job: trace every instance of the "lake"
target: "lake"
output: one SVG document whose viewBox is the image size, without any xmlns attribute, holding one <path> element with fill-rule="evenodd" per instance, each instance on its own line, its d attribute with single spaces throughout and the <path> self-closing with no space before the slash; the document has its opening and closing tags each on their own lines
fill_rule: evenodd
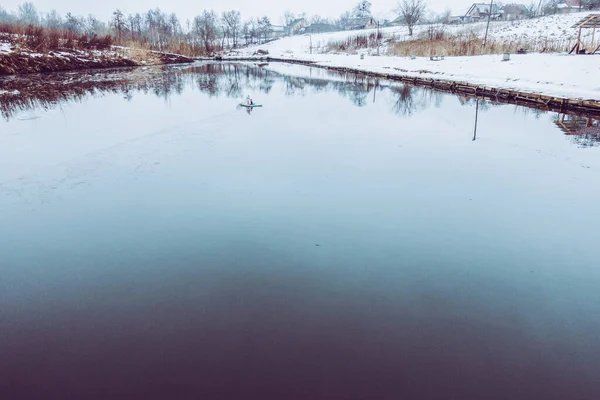
<svg viewBox="0 0 600 400">
<path fill-rule="evenodd" d="M 13 93 L 0 101 L 0 398 L 7 399 L 593 399 L 600 398 L 600 256 L 596 234 L 600 223 L 600 117 L 562 114 L 452 95 L 354 74 L 335 74 L 319 69 L 288 65 L 198 64 L 193 65 L 2 78 L 0 87 Z M 264 107 L 249 112 L 237 106 L 247 94 Z"/>
</svg>

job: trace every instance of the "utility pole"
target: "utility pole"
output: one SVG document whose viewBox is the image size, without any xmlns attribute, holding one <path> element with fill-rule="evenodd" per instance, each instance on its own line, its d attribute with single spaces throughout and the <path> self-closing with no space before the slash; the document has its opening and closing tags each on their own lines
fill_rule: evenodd
<svg viewBox="0 0 600 400">
<path fill-rule="evenodd" d="M 486 47 L 488 34 L 491 18 L 493 6 L 493 0 L 491 0 L 490 4 L 489 15 L 488 13 L 488 18 L 484 40 L 482 47 L 484 48 Z"/>
<path fill-rule="evenodd" d="M 377 21 L 377 34 L 376 38 L 377 44 L 377 54 L 379 57 L 380 53 L 380 21 Z"/>
</svg>

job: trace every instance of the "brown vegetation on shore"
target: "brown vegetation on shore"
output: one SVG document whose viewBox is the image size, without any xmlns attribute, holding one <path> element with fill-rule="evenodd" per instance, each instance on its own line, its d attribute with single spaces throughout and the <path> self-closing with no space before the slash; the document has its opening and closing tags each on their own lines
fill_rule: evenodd
<svg viewBox="0 0 600 400">
<path fill-rule="evenodd" d="M 113 43 L 112 37 L 108 35 L 101 37 L 96 35 L 78 34 L 66 29 L 52 28 L 39 27 L 41 26 L 0 23 L 0 40 L 9 43 L 17 48 L 26 49 L 36 53 L 46 53 L 50 51 L 69 50 L 105 50 L 109 49 Z"/>
<path fill-rule="evenodd" d="M 379 47 L 386 47 L 388 56 L 423 56 L 427 57 L 432 55 L 455 56 L 468 56 L 492 54 L 515 53 L 521 49 L 531 52 L 543 53 L 560 52 L 568 51 L 574 45 L 570 39 L 561 39 L 551 40 L 547 38 L 532 38 L 521 40 L 488 40 L 486 46 L 482 46 L 482 39 L 472 32 L 452 34 L 448 33 L 443 26 L 433 25 L 419 35 L 415 39 L 407 40 L 382 39 L 381 33 L 377 37 L 375 33 L 369 35 L 358 36 L 341 41 L 330 42 L 326 48 L 326 52 L 342 52 L 355 53 L 365 49 L 373 51 Z"/>
<path fill-rule="evenodd" d="M 193 62 L 191 58 L 175 54 L 159 52 L 141 48 L 134 42 L 127 43 L 132 47 L 112 47 L 112 39 L 110 35 L 99 37 L 95 35 L 77 34 L 65 29 L 47 28 L 32 25 L 24 26 L 16 24 L 0 24 L 0 43 L 7 43 L 12 50 L 8 52 L 0 53 L 0 75 L 5 75 L 29 73 L 38 73 L 99 68 L 128 67 L 143 65 L 152 65 L 182 63 Z"/>
</svg>

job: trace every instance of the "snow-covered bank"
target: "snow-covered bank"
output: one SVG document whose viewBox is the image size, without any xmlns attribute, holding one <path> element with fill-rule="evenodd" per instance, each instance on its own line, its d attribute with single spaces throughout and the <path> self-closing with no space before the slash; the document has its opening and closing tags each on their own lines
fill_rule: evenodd
<svg viewBox="0 0 600 400">
<path fill-rule="evenodd" d="M 574 45 L 579 33 L 573 26 L 590 12 L 572 14 L 547 16 L 539 18 L 514 21 L 497 21 L 490 24 L 488 40 L 503 43 L 517 43 L 521 44 L 543 42 L 564 42 L 566 47 L 570 44 Z M 370 35 L 377 33 L 373 30 L 347 31 L 286 37 L 263 45 L 251 47 L 240 51 L 240 54 L 251 55 L 258 49 L 264 49 L 274 56 L 285 54 L 303 55 L 313 53 L 317 54 L 329 51 L 329 44 Z M 408 35 L 408 28 L 404 26 L 385 28 L 380 30 L 383 36 L 380 54 L 386 55 L 387 41 L 399 42 L 413 40 L 426 33 L 431 28 L 440 28 L 450 35 L 470 35 L 483 39 L 486 29 L 486 22 L 457 25 L 420 25 L 416 26 L 412 37 Z M 582 41 L 590 41 L 593 32 L 591 28 L 582 31 Z M 376 49 L 363 49 L 362 52 L 376 54 Z"/>
<path fill-rule="evenodd" d="M 104 68 L 125 67 L 182 63 L 192 63 L 192 59 L 178 55 L 143 50 L 114 47 L 110 50 L 90 50 L 86 51 L 67 49 L 59 51 L 52 51 L 45 53 L 38 53 L 24 49 L 19 49 L 7 42 L 0 42 L 0 75 L 5 75 L 78 70 Z"/>
<path fill-rule="evenodd" d="M 465 83 L 500 89 L 506 89 L 557 97 L 600 101 L 600 56 L 572 56 L 561 54 L 530 54 L 528 55 L 512 55 L 510 61 L 502 62 L 502 56 L 496 55 L 469 57 L 448 57 L 440 61 L 432 61 L 427 58 L 418 58 L 382 57 L 366 56 L 363 60 L 358 56 L 320 55 L 306 55 L 299 57 L 291 55 L 273 55 L 284 60 L 314 62 L 314 66 L 347 68 L 363 72 L 394 76 L 414 77 Z"/>
<path fill-rule="evenodd" d="M 302 35 L 281 39 L 265 45 L 256 46 L 230 54 L 230 57 L 255 57 L 258 50 L 267 51 L 269 57 L 284 60 L 313 62 L 315 66 L 351 69 L 357 71 L 393 76 L 411 77 L 461 83 L 497 89 L 504 89 L 568 99 L 580 99 L 600 101 L 600 55 L 569 55 L 561 53 L 551 53 L 547 54 L 533 53 L 521 55 L 512 54 L 510 61 L 502 61 L 503 55 L 492 55 L 453 57 L 446 56 L 444 60 L 432 61 L 427 57 L 401 57 L 387 56 L 385 42 L 408 40 L 406 26 L 383 29 L 384 38 L 380 51 L 381 56 L 374 55 L 375 49 L 362 49 L 363 60 L 359 54 L 338 54 L 329 50 L 329 44 L 361 35 L 369 35 L 375 31 L 362 31 L 338 32 L 308 36 Z M 588 13 L 550 16 L 531 20 L 493 23 L 490 29 L 490 40 L 518 43 L 524 43 L 530 40 L 560 40 L 569 42 L 576 39 L 578 31 L 572 26 Z M 443 27 L 452 33 L 465 33 L 480 36 L 485 32 L 485 23 Z M 416 27 L 415 37 L 427 30 L 428 26 Z M 588 29 L 581 35 L 584 41 L 588 40 L 592 30 Z"/>
</svg>

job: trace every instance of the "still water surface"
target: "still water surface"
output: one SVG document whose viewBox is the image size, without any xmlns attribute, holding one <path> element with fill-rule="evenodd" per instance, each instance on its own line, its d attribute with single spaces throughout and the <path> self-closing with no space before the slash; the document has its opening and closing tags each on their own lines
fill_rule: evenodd
<svg viewBox="0 0 600 400">
<path fill-rule="evenodd" d="M 272 65 L 203 65 L 186 67 L 43 76 L 43 83 L 31 77 L 0 81 L 5 88 L 20 89 L 22 95 L 2 100 L 0 127 L 0 399 L 596 399 L 600 398 L 600 258 L 597 234 L 600 226 L 600 156 L 598 119 L 557 114 L 480 101 L 477 134 L 473 137 L 477 101 L 355 75 L 333 75 L 317 69 Z M 235 107 L 247 93 L 264 106 L 249 113 Z"/>
</svg>

